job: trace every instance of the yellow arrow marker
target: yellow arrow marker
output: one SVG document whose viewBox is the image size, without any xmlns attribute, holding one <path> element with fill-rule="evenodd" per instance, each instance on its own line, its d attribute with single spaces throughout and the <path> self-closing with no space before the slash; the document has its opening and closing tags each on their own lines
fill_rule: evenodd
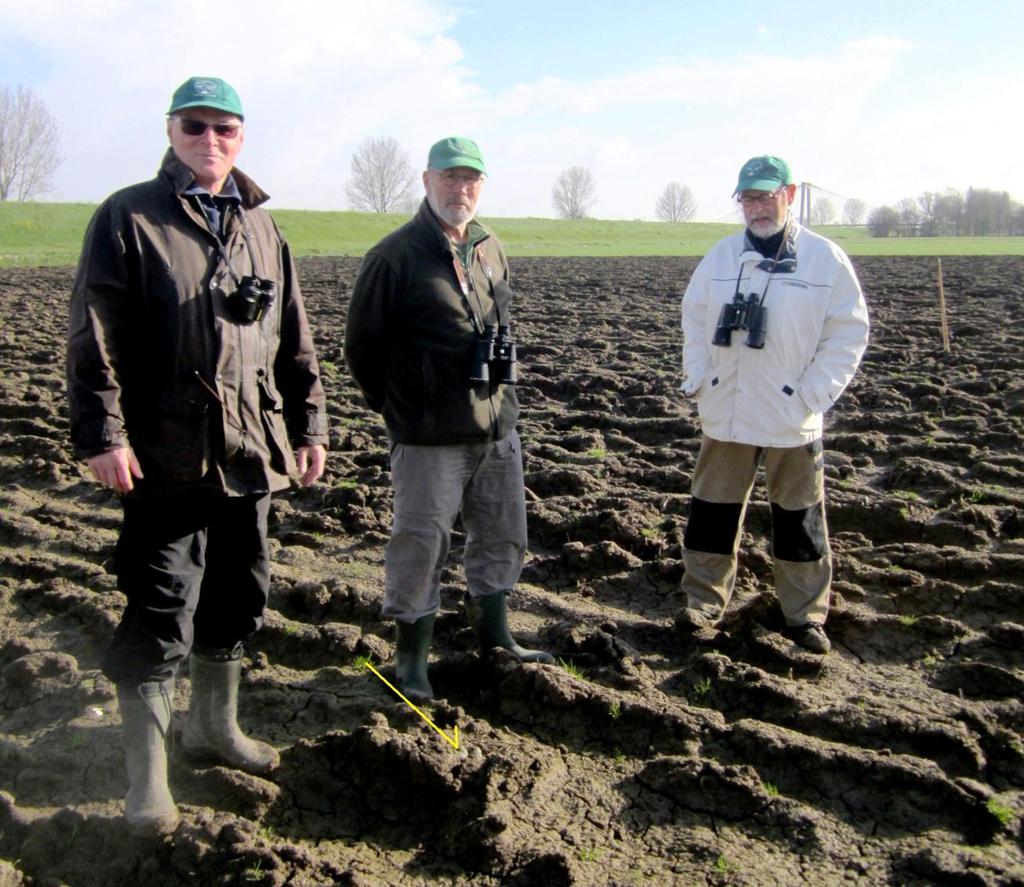
<svg viewBox="0 0 1024 887">
<path fill-rule="evenodd" d="M 378 670 L 368 661 L 364 664 L 370 670 L 385 684 L 393 691 L 413 710 L 447 741 L 456 750 L 460 748 L 459 729 L 456 724 L 453 728 L 453 732 L 454 738 L 450 737 L 434 723 L 430 719 L 421 709 L 416 706 L 407 698 L 393 685 L 377 671 Z"/>
</svg>

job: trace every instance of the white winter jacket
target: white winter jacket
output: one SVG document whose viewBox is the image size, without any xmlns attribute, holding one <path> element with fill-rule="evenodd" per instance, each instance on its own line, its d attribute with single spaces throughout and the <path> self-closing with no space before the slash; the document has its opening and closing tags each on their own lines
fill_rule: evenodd
<svg viewBox="0 0 1024 887">
<path fill-rule="evenodd" d="M 718 242 L 697 266 L 682 300 L 684 394 L 699 394 L 699 412 L 703 432 L 714 439 L 768 447 L 796 447 L 822 437 L 823 416 L 852 379 L 867 345 L 869 325 L 866 303 L 848 256 L 832 242 L 791 221 L 786 248 L 773 274 L 772 262 L 750 247 L 744 231 Z M 711 345 L 722 306 L 732 301 L 738 287 L 740 294 L 765 293 L 763 304 L 768 309 L 764 349 L 747 347 L 745 330 L 734 330 L 730 347 Z"/>
</svg>

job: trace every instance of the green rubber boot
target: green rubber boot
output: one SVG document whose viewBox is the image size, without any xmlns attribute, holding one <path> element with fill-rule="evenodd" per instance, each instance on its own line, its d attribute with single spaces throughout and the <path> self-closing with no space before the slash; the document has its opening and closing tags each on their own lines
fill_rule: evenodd
<svg viewBox="0 0 1024 887">
<path fill-rule="evenodd" d="M 192 686 L 191 703 L 182 736 L 182 744 L 186 753 L 197 758 L 208 758 L 235 769 L 261 776 L 271 773 L 279 764 L 279 753 L 270 745 L 246 736 L 237 724 L 238 692 L 242 667 L 240 650 L 200 655 L 193 651 L 190 660 L 190 674 Z"/>
<path fill-rule="evenodd" d="M 436 617 L 435 613 L 420 618 L 412 623 L 396 620 L 396 655 L 395 676 L 399 688 L 406 697 L 413 701 L 425 702 L 434 699 L 433 690 L 429 681 L 427 668 L 429 651 Z"/>
<path fill-rule="evenodd" d="M 153 682 L 139 685 L 118 687 L 118 697 L 122 723 L 129 788 L 125 801 L 125 820 L 130 832 L 141 836 L 156 836 L 170 834 L 178 826 L 179 814 L 168 787 L 165 737 L 171 721 L 171 696 L 174 684 L 173 680 L 161 683 Z"/>
<path fill-rule="evenodd" d="M 522 662 L 554 663 L 554 657 L 545 651 L 528 649 L 521 646 L 510 635 L 507 619 L 507 592 L 500 592 L 480 597 L 474 597 L 467 594 L 464 601 L 468 619 L 478 637 L 482 654 L 486 655 L 495 647 L 507 650 Z"/>
</svg>

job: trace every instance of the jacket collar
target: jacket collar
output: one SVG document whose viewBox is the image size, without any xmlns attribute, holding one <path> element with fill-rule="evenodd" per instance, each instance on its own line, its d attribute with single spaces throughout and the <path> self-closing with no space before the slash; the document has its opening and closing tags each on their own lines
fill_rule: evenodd
<svg viewBox="0 0 1024 887">
<path fill-rule="evenodd" d="M 179 197 L 195 182 L 195 177 L 191 169 L 179 160 L 170 147 L 163 158 L 160 170 L 160 174 L 166 177 Z M 241 198 L 242 206 L 246 209 L 252 209 L 269 200 L 269 195 L 265 192 L 250 178 L 235 166 L 231 171 L 231 175 L 234 180 Z"/>
<path fill-rule="evenodd" d="M 792 273 L 796 271 L 797 265 L 797 241 L 802 227 L 790 216 L 780 251 L 777 257 L 764 257 L 753 245 L 750 239 L 749 231 L 744 230 L 743 243 L 743 248 L 739 258 L 741 263 L 755 262 L 758 269 L 776 273 Z"/>
<path fill-rule="evenodd" d="M 438 249 L 446 255 L 452 253 L 452 243 L 430 206 L 428 201 L 425 197 L 421 202 L 414 220 L 417 225 L 430 232 L 432 236 L 436 238 Z M 474 243 L 478 243 L 490 237 L 490 231 L 474 218 L 468 224 L 467 229 L 470 233 L 470 238 Z"/>
</svg>

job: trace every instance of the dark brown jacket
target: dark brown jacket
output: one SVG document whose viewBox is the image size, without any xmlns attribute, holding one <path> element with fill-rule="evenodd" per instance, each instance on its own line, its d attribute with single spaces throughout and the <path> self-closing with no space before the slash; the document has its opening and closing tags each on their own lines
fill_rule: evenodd
<svg viewBox="0 0 1024 887">
<path fill-rule="evenodd" d="M 345 357 L 349 369 L 372 409 L 382 413 L 390 439 L 396 443 L 424 445 L 479 443 L 503 439 L 514 427 L 520 410 L 514 386 L 485 382 L 470 382 L 476 335 L 473 313 L 479 325 L 509 323 L 512 292 L 508 285 L 508 263 L 499 240 L 475 222 L 470 224 L 479 238 L 468 272 L 468 293 L 463 295 L 452 246 L 425 199 L 415 217 L 374 246 L 364 259 L 355 284 L 347 318 Z"/>
<path fill-rule="evenodd" d="M 71 300 L 67 369 L 72 441 L 83 459 L 128 444 L 135 450 L 145 476 L 143 489 L 158 492 L 202 483 L 235 494 L 282 489 L 296 468 L 290 445 L 327 444 L 325 397 L 290 250 L 270 216 L 258 207 L 268 196 L 237 168 L 231 172 L 242 198 L 243 213 L 229 212 L 223 246 L 236 273 L 270 279 L 276 284 L 276 297 L 260 321 L 247 325 L 236 323 L 226 303 L 235 286 L 203 214 L 183 191 L 193 183 L 192 172 L 169 150 L 155 179 L 116 192 L 99 207 L 88 227 Z M 243 235 L 243 215 L 256 258 L 256 269 Z"/>
</svg>

